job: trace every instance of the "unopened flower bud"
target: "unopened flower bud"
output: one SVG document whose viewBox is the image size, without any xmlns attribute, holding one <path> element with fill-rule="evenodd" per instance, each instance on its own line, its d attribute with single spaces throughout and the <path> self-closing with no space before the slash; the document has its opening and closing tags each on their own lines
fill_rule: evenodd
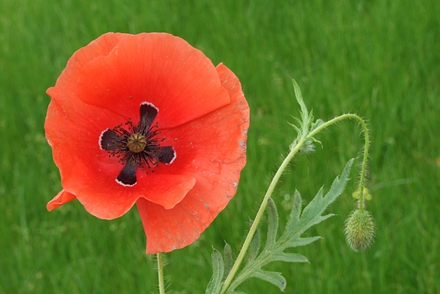
<svg viewBox="0 0 440 294">
<path fill-rule="evenodd" d="M 351 248 L 355 251 L 364 250 L 369 247 L 373 240 L 375 235 L 375 227 L 373 219 L 370 213 L 365 210 L 361 210 L 357 209 L 352 212 L 347 219 L 345 223 L 345 233 L 347 242 Z"/>
</svg>

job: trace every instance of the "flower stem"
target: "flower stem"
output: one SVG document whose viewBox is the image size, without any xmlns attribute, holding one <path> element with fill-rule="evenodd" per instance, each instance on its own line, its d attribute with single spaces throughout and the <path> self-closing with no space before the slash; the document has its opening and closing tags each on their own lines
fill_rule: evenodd
<svg viewBox="0 0 440 294">
<path fill-rule="evenodd" d="M 220 294 L 225 293 L 228 289 L 240 266 L 248 249 L 262 217 L 267 206 L 267 204 L 281 176 L 291 160 L 300 150 L 307 141 L 311 140 L 320 132 L 330 126 L 345 119 L 355 119 L 361 124 L 364 133 L 365 143 L 363 154 L 363 160 L 359 185 L 360 189 L 360 194 L 359 198 L 360 210 L 363 210 L 364 202 L 363 188 L 365 180 L 369 146 L 370 144 L 368 129 L 364 120 L 356 114 L 344 114 L 326 122 L 325 122 L 318 127 L 309 132 L 309 131 L 303 128 L 298 139 L 290 146 L 290 151 L 278 169 L 270 184 L 246 238 L 234 264 L 224 282 L 221 289 Z M 305 115 L 305 120 L 308 120 L 308 114 Z M 302 113 L 307 113 L 304 109 Z"/>
<path fill-rule="evenodd" d="M 163 270 L 163 260 L 162 253 L 157 253 L 157 259 L 158 273 L 159 291 L 160 294 L 165 294 L 165 288 Z"/>
<path fill-rule="evenodd" d="M 365 121 L 359 116 L 355 114 L 343 114 L 328 121 L 324 123 L 309 133 L 307 136 L 308 139 L 312 139 L 316 135 L 324 129 L 332 125 L 345 119 L 354 119 L 359 122 L 363 130 L 365 143 L 364 144 L 363 157 L 362 161 L 360 177 L 359 182 L 359 210 L 363 211 L 365 206 L 364 203 L 365 199 L 364 194 L 364 190 L 366 174 L 367 164 L 369 153 L 370 142 L 369 131 Z"/>
<path fill-rule="evenodd" d="M 264 197 L 254 220 L 237 258 L 234 264 L 224 282 L 222 288 L 220 292 L 221 294 L 226 292 L 239 268 L 244 257 L 247 251 L 261 219 L 267 206 L 268 201 L 274 190 L 282 174 L 288 165 L 291 160 L 300 149 L 305 142 L 305 138 L 301 138 L 296 145 L 292 147 L 289 153 L 280 166 L 272 180 Z"/>
</svg>

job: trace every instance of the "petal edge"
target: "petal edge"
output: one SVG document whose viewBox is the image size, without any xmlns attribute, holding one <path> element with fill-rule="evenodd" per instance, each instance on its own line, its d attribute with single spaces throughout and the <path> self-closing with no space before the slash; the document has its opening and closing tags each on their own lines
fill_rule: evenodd
<svg viewBox="0 0 440 294">
<path fill-rule="evenodd" d="M 47 210 L 50 211 L 51 211 L 66 203 L 76 199 L 76 197 L 75 195 L 68 192 L 63 189 L 50 201 L 48 203 L 46 206 Z"/>
</svg>

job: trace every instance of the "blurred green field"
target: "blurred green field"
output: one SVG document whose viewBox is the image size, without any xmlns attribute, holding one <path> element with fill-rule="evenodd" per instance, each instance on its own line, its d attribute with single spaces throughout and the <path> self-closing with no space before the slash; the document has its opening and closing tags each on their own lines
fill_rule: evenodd
<svg viewBox="0 0 440 294">
<path fill-rule="evenodd" d="M 72 53 L 107 31 L 135 33 L 157 31 L 165 31 L 182 37 L 209 56 L 215 64 L 223 62 L 239 76 L 251 108 L 251 125 L 248 144 L 248 163 L 244 171 L 237 195 L 195 244 L 167 255 L 165 271 L 170 293 L 203 293 L 211 274 L 210 255 L 213 247 L 222 249 L 225 239 L 237 252 L 250 220 L 255 214 L 270 179 L 295 136 L 294 130 L 288 125 L 298 113 L 291 82 L 292 77 L 299 83 L 306 103 L 317 118 L 329 119 L 344 112 L 355 112 L 367 119 L 372 132 L 369 184 L 374 199 L 367 204 L 377 223 L 377 239 L 367 252 L 355 253 L 346 246 L 343 234 L 343 222 L 353 207 L 351 196 L 354 180 L 346 192 L 330 209 L 335 215 L 308 234 L 320 234 L 324 239 L 296 250 L 309 258 L 310 264 L 276 264 L 270 268 L 284 273 L 288 281 L 286 293 L 440 293 L 440 209 L 438 205 L 440 184 L 440 1 L 380 0 L 238 1 L 234 0 L 210 1 L 85 1 L 1 0 L 0 8 L 0 293 L 158 293 L 154 259 L 145 254 L 145 237 L 136 209 L 116 221 L 103 221 L 90 216 L 76 201 L 49 213 L 44 206 L 60 189 L 59 175 L 44 137 L 43 125 L 49 99 L 44 90 L 53 85 Z M 362 144 L 359 127 L 354 123 L 339 124 L 319 137 L 324 144 L 314 154 L 298 157 L 284 176 L 274 196 L 282 215 L 287 215 L 280 204 L 297 188 L 305 199 L 311 199 L 323 183 L 327 187 L 349 159 L 359 155 Z M 240 288 L 249 293 L 278 293 L 278 288 L 252 279 Z"/>
</svg>

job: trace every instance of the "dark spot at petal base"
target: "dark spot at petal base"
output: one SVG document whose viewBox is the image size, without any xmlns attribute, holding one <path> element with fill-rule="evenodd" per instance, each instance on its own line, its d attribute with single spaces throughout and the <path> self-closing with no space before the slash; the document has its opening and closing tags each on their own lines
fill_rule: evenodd
<svg viewBox="0 0 440 294">
<path fill-rule="evenodd" d="M 117 148 L 117 143 L 119 139 L 118 135 L 112 130 L 108 129 L 106 129 L 101 135 L 99 140 L 100 148 L 107 151 L 116 150 Z"/>
<path fill-rule="evenodd" d="M 158 113 L 158 108 L 156 108 L 153 104 L 146 102 L 142 102 L 140 108 L 140 125 L 144 126 L 146 130 L 148 130 Z"/>
<path fill-rule="evenodd" d="M 176 156 L 176 154 L 172 146 L 164 146 L 166 147 L 161 147 L 155 154 L 156 158 L 160 161 L 159 162 L 166 164 L 170 164 L 175 160 Z"/>
<path fill-rule="evenodd" d="M 123 169 L 118 176 L 116 180 L 118 183 L 124 186 L 134 186 L 136 183 L 136 173 L 137 165 L 129 162 L 127 162 Z"/>
</svg>

